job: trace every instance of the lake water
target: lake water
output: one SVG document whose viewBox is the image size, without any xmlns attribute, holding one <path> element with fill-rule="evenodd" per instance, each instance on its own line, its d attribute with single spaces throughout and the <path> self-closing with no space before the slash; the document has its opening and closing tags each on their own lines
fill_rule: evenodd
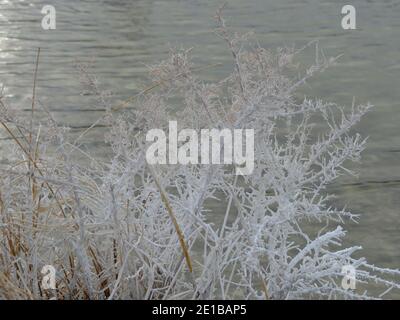
<svg viewBox="0 0 400 320">
<path fill-rule="evenodd" d="M 166 57 L 169 46 L 193 47 L 197 64 L 221 62 L 221 66 L 203 72 L 205 80 L 217 79 L 227 72 L 229 55 L 223 43 L 212 34 L 214 13 L 220 2 L 200 0 L 124 0 L 62 0 L 44 1 L 0 0 L 0 84 L 4 85 L 9 104 L 21 109 L 29 108 L 36 47 L 42 48 L 40 68 L 38 79 L 38 95 L 41 101 L 50 108 L 59 121 L 75 128 L 76 134 L 102 115 L 90 98 L 82 95 L 73 65 L 75 61 L 93 61 L 95 72 L 103 87 L 112 91 L 117 102 L 137 93 L 147 70 L 145 66 Z M 349 235 L 346 243 L 363 245 L 365 255 L 371 262 L 387 267 L 400 268 L 400 25 L 400 0 L 350 0 L 357 10 L 357 30 L 342 30 L 340 8 L 349 1 L 326 0 L 230 0 L 225 15 L 229 24 L 239 31 L 255 31 L 261 44 L 269 48 L 294 45 L 299 48 L 311 40 L 320 39 L 320 45 L 330 57 L 344 53 L 338 64 L 310 82 L 310 87 L 304 89 L 304 93 L 327 100 L 350 105 L 354 96 L 359 103 L 370 102 L 376 106 L 356 129 L 369 138 L 368 148 L 363 154 L 362 163 L 356 165 L 360 174 L 358 178 L 353 177 L 342 179 L 331 188 L 339 195 L 338 204 L 347 206 L 354 212 L 361 214 L 360 223 L 348 225 Z M 41 7 L 50 3 L 55 6 L 57 13 L 57 29 L 52 31 L 41 30 Z M 106 153 L 102 140 L 104 128 L 97 128 L 85 139 L 92 153 L 101 156 Z M 312 50 L 300 57 L 304 62 L 311 61 Z"/>
</svg>

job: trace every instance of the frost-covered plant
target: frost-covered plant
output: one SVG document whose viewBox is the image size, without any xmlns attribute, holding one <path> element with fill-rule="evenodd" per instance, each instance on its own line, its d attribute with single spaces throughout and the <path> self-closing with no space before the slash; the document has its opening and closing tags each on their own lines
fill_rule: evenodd
<svg viewBox="0 0 400 320">
<path fill-rule="evenodd" d="M 314 74 L 327 68 L 336 59 L 319 59 L 299 78 L 289 76 L 296 67 L 293 61 L 296 50 L 283 49 L 273 52 L 252 43 L 249 37 L 230 33 L 218 11 L 216 34 L 225 41 L 232 56 L 233 71 L 219 82 L 205 83 L 198 78 L 188 50 L 172 50 L 168 60 L 149 68 L 153 84 L 125 103 L 113 106 L 111 97 L 100 89 L 97 79 L 88 72 L 83 64 L 79 66 L 83 82 L 97 98 L 106 113 L 96 124 L 103 122 L 111 128 L 106 138 L 111 150 L 112 160 L 94 159 L 80 144 L 81 139 L 95 124 L 76 139 L 71 138 L 68 128 L 60 127 L 44 106 L 33 96 L 31 120 L 24 120 L 1 99 L 0 124 L 14 143 L 1 166 L 0 187 L 0 298 L 44 299 L 54 297 L 58 299 L 228 299 L 374 298 L 363 288 L 374 284 L 385 293 L 400 286 L 392 277 L 400 275 L 400 271 L 378 268 L 353 255 L 360 247 L 343 248 L 340 243 L 345 234 L 342 224 L 357 217 L 351 213 L 334 207 L 326 187 L 342 174 L 352 173 L 344 167 L 347 160 L 357 160 L 366 143 L 360 136 L 349 132 L 371 106 L 354 106 L 349 110 L 332 103 L 296 98 L 296 91 Z M 168 128 L 168 120 L 177 120 L 180 128 L 206 128 L 255 129 L 255 170 L 250 176 L 237 176 L 232 165 L 147 165 L 145 132 L 153 128 Z M 52 264 L 57 271 L 56 290 L 43 289 L 41 267 Z M 356 269 L 357 290 L 342 288 L 342 266 L 352 266 Z M 220 216 L 215 209 L 216 201 L 224 213 Z M 36 109 L 41 109 L 43 119 L 38 119 Z M 87 160 L 76 161 L 77 155 Z"/>
</svg>

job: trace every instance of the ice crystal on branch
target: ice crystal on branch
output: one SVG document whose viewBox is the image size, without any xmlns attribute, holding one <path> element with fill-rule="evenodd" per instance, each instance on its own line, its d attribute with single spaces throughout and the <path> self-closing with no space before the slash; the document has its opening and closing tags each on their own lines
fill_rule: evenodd
<svg viewBox="0 0 400 320">
<path fill-rule="evenodd" d="M 32 105 L 33 122 L 24 120 L 1 99 L 0 122 L 4 132 L 14 143 L 1 166 L 0 187 L 0 298 L 69 299 L 229 299 L 375 298 L 365 288 L 376 287 L 386 293 L 400 286 L 394 279 L 400 271 L 378 268 L 353 255 L 360 247 L 343 248 L 341 242 L 345 234 L 344 223 L 357 218 L 352 213 L 335 207 L 326 187 L 342 174 L 352 174 L 346 167 L 346 161 L 359 159 L 366 140 L 350 131 L 371 106 L 354 106 L 350 109 L 308 98 L 298 99 L 295 92 L 311 77 L 334 63 L 335 59 L 320 58 L 300 77 L 294 77 L 296 51 L 288 49 L 273 51 L 261 47 L 247 35 L 242 36 L 230 32 L 219 11 L 216 33 L 226 44 L 232 59 L 232 71 L 228 77 L 212 83 L 205 83 L 195 74 L 202 69 L 191 62 L 191 50 L 172 50 L 168 59 L 150 68 L 151 85 L 126 102 L 114 105 L 110 96 L 100 89 L 101 85 L 83 66 L 79 67 L 85 87 L 95 96 L 105 115 L 77 138 L 59 126 L 42 104 Z M 255 168 L 250 176 L 237 176 L 231 165 L 149 165 L 146 161 L 146 132 L 154 128 L 167 129 L 169 120 L 178 120 L 179 127 L 200 130 L 206 128 L 255 129 Z M 82 138 L 99 122 L 111 127 L 105 139 L 110 146 L 111 160 L 93 158 L 81 143 Z M 43 265 L 53 265 L 57 271 L 56 291 L 45 290 L 41 283 Z M 356 289 L 347 289 L 342 286 L 344 265 L 356 269 Z M 36 108 L 45 118 L 38 119 Z M 88 161 L 76 161 L 77 156 Z"/>
</svg>

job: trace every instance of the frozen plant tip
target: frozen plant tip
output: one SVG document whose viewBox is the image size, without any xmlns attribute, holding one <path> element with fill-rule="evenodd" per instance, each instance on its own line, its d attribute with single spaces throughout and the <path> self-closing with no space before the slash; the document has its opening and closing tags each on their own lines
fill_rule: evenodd
<svg viewBox="0 0 400 320">
<path fill-rule="evenodd" d="M 233 63 L 231 73 L 225 78 L 212 83 L 201 81 L 190 58 L 190 50 L 172 50 L 167 60 L 149 68 L 152 85 L 127 101 L 116 104 L 83 65 L 78 65 L 82 82 L 95 97 L 106 114 L 74 140 L 68 128 L 60 126 L 36 96 L 34 83 L 31 118 L 27 120 L 0 98 L 0 125 L 12 143 L 3 145 L 0 181 L 0 299 L 193 299 L 362 299 L 379 298 L 400 286 L 397 280 L 400 271 L 376 267 L 354 254 L 360 247 L 343 248 L 344 223 L 357 217 L 350 212 L 334 208 L 326 187 L 342 174 L 352 173 L 346 168 L 346 160 L 358 161 L 366 140 L 349 132 L 371 106 L 363 105 L 347 108 L 317 100 L 296 98 L 296 91 L 311 77 L 334 63 L 335 59 L 318 59 L 300 78 L 292 78 L 296 65 L 293 61 L 297 52 L 291 49 L 268 50 L 261 47 L 249 36 L 230 32 L 218 11 L 216 35 L 226 43 Z M 199 135 L 205 129 L 254 130 L 254 167 L 250 175 L 237 176 L 234 165 L 225 163 L 149 164 L 146 160 L 146 133 L 155 128 L 168 131 L 169 121 L 177 121 L 180 130 L 189 128 Z M 110 127 L 105 139 L 110 149 L 111 159 L 94 158 L 81 144 L 82 138 L 99 122 Z M 43 287 L 41 270 L 47 264 L 56 269 L 56 290 Z M 343 266 L 356 271 L 356 288 L 343 287 Z M 227 146 L 221 142 L 221 156 Z M 216 200 L 221 210 L 214 211 Z"/>
</svg>

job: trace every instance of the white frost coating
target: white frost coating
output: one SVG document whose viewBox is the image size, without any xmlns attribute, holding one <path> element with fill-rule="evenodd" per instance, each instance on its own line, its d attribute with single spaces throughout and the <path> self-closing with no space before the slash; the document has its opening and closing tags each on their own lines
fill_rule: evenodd
<svg viewBox="0 0 400 320">
<path fill-rule="evenodd" d="M 110 96 L 101 90 L 95 77 L 89 74 L 83 65 L 79 66 L 83 82 L 97 96 L 100 106 L 108 111 L 98 122 L 111 127 L 106 138 L 112 149 L 112 159 L 108 161 L 92 157 L 80 143 L 86 132 L 74 141 L 66 129 L 59 127 L 49 113 L 43 113 L 46 118 L 36 119 L 31 131 L 29 122 L 20 117 L 0 99 L 0 123 L 15 144 L 8 149 L 7 162 L 0 165 L 0 298 L 45 298 L 54 296 L 40 287 L 42 265 L 53 265 L 56 270 L 56 298 L 61 299 L 228 299 L 235 298 L 256 299 L 347 298 L 351 299 L 380 298 L 379 292 L 385 293 L 400 286 L 393 279 L 400 275 L 399 271 L 375 267 L 352 255 L 359 247 L 342 248 L 343 223 L 357 217 L 346 210 L 336 209 L 325 188 L 341 174 L 352 173 L 345 168 L 345 161 L 358 159 L 366 142 L 357 134 L 351 135 L 349 131 L 369 109 L 368 105 L 348 108 L 309 99 L 297 101 L 295 91 L 313 75 L 326 69 L 335 59 L 317 60 L 301 78 L 289 78 L 296 66 L 292 63 L 295 51 L 281 48 L 275 53 L 260 47 L 243 36 L 231 34 L 218 13 L 219 26 L 215 33 L 227 43 L 233 58 L 233 70 L 227 78 L 213 83 L 205 83 L 198 78 L 188 52 L 172 50 L 169 59 L 149 69 L 154 85 L 136 97 L 134 108 L 114 114 Z M 147 165 L 146 160 L 146 132 L 153 128 L 168 129 L 168 119 L 175 119 L 178 113 L 182 128 L 193 128 L 197 133 L 206 128 L 255 129 L 253 174 L 241 177 L 236 175 L 234 165 Z M 350 265 L 356 270 L 357 290 L 342 289 L 342 267 Z M 363 291 L 364 283 L 381 291 Z M 187 271 L 191 262 L 194 271 Z M 220 209 L 214 211 L 216 200 Z"/>
</svg>

